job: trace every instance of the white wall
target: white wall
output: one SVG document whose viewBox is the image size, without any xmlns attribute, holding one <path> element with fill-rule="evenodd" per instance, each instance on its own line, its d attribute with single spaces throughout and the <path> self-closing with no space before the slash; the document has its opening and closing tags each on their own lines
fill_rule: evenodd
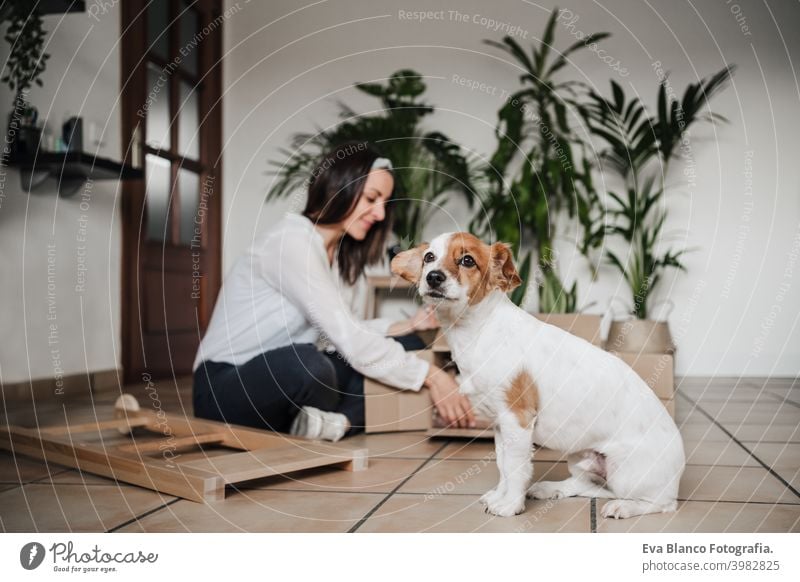
<svg viewBox="0 0 800 582">
<path fill-rule="evenodd" d="M 800 15 L 797 5 L 749 1 L 701 3 L 636 3 L 619 0 L 600 5 L 582 0 L 560 5 L 580 17 L 571 30 L 613 32 L 603 46 L 630 74 L 621 76 L 588 50 L 577 56 L 568 75 L 594 84 L 605 93 L 612 77 L 653 106 L 659 82 L 652 63 L 661 61 L 679 95 L 686 85 L 733 62 L 740 66 L 732 86 L 714 100 L 713 109 L 731 119 L 730 125 L 697 127 L 692 133 L 694 184 L 678 183 L 684 168 L 674 167 L 668 228 L 676 244 L 698 249 L 685 257 L 689 272 L 668 275 L 654 300 L 670 299 L 676 306 L 668 318 L 678 342 L 677 372 L 700 375 L 796 375 L 800 370 L 798 250 L 800 234 L 798 83 L 791 66 L 800 56 L 800 42 L 790 26 Z M 334 123 L 337 98 L 364 112 L 376 104 L 349 89 L 353 82 L 380 79 L 401 68 L 413 68 L 427 76 L 428 99 L 441 109 L 428 126 L 442 131 L 484 156 L 493 150 L 493 127 L 502 98 L 454 84 L 453 75 L 481 81 L 501 92 L 516 90 L 518 71 L 501 53 L 481 43 L 484 38 L 501 39 L 504 30 L 491 31 L 479 21 L 482 16 L 518 30 L 518 39 L 525 46 L 540 35 L 553 3 L 502 2 L 334 1 L 303 5 L 288 0 L 240 4 L 243 9 L 226 23 L 224 130 L 224 265 L 226 269 L 259 231 L 272 225 L 288 207 L 301 208 L 302 198 L 264 205 L 269 182 L 267 160 L 276 159 L 292 133 Z M 569 230 L 562 230 L 560 268 L 568 282 L 578 278 L 584 304 L 596 301 L 593 312 L 605 311 L 612 296 L 628 296 L 617 274 L 606 267 L 598 283 L 590 283 L 583 261 L 572 256 Z M 454 202 L 432 221 L 428 234 L 466 227 L 469 216 L 464 205 Z M 444 10 L 443 19 L 424 22 L 401 19 L 398 11 Z M 560 25 L 555 46 L 565 48 L 575 39 Z M 752 167 L 752 189 L 746 184 L 745 167 Z M 451 9 L 466 16 L 466 23 L 451 17 Z"/>
<path fill-rule="evenodd" d="M 0 344 L 0 382 L 7 383 L 118 368 L 120 359 L 120 191 L 116 182 L 97 181 L 71 198 L 58 198 L 53 182 L 30 195 L 21 190 L 19 172 L 10 168 L 0 168 L 0 329 L 4 335 Z M 70 114 L 84 117 L 84 149 L 112 159 L 120 160 L 120 112 L 118 100 L 120 82 L 119 41 L 120 17 L 118 7 L 106 2 L 106 12 L 94 19 L 86 14 L 44 16 L 44 26 L 48 33 L 46 51 L 51 55 L 42 78 L 43 87 L 32 87 L 29 98 L 54 131 L 60 133 L 61 124 Z M 13 95 L 4 84 L 0 90 L 0 110 L 4 129 L 12 106 Z M 102 147 L 89 143 L 88 122 L 96 122 L 102 132 Z M 78 265 L 85 248 L 85 290 L 75 290 L 79 282 Z M 9 45 L 0 40 L 0 64 L 5 66 Z"/>
<path fill-rule="evenodd" d="M 587 32 L 605 30 L 615 33 L 605 48 L 631 72 L 626 78 L 618 76 L 589 51 L 579 56 L 570 74 L 606 88 L 613 76 L 652 104 L 657 88 L 652 62 L 659 59 L 670 72 L 676 90 L 730 62 L 740 65 L 733 85 L 713 102 L 714 109 L 732 120 L 729 126 L 698 128 L 692 135 L 696 184 L 670 194 L 670 228 L 678 242 L 699 249 L 687 257 L 689 273 L 667 278 L 658 295 L 677 303 L 669 321 L 679 340 L 678 371 L 684 374 L 796 375 L 800 367 L 798 244 L 800 233 L 798 86 L 792 68 L 800 53 L 796 36 L 787 27 L 798 19 L 798 9 L 789 3 L 772 3 L 773 17 L 760 2 L 704 3 L 696 6 L 659 2 L 655 12 L 645 4 L 611 1 L 605 9 L 585 0 L 562 6 L 580 17 L 574 28 Z M 484 155 L 493 148 L 492 130 L 501 98 L 453 84 L 453 73 L 510 91 L 516 87 L 517 72 L 500 54 L 480 41 L 503 36 L 471 21 L 478 14 L 528 31 L 526 43 L 540 34 L 552 4 L 457 2 L 324 2 L 305 8 L 293 2 L 240 2 L 237 10 L 225 23 L 224 265 L 226 269 L 259 230 L 272 224 L 291 203 L 263 204 L 269 181 L 267 160 L 276 159 L 292 133 L 335 122 L 335 99 L 341 98 L 362 112 L 375 103 L 350 90 L 351 82 L 382 78 L 401 68 L 413 68 L 428 76 L 428 99 L 441 108 L 430 124 Z M 21 191 L 17 171 L 0 167 L 0 329 L 6 334 L 0 345 L 0 380 L 4 383 L 120 367 L 120 232 L 118 183 L 94 182 L 86 211 L 80 209 L 81 198 L 59 199 L 51 187 L 30 196 Z M 87 14 L 45 17 L 50 56 L 42 88 L 34 88 L 31 100 L 56 131 L 68 113 L 97 122 L 104 131 L 100 155 L 119 160 L 119 10 L 113 3 L 103 3 L 107 10 L 94 20 Z M 590 285 L 582 260 L 571 257 L 570 232 L 562 229 L 561 269 L 568 281 L 578 278 L 584 303 L 599 301 L 590 311 L 603 311 L 611 295 L 627 296 L 615 272 L 605 269 L 599 282 Z M 465 227 L 469 216 L 463 204 L 453 203 L 431 223 L 428 234 Z M 75 292 L 82 214 L 86 215 L 87 282 L 84 292 Z M 422 23 L 398 20 L 398 10 L 445 10 L 445 20 Z M 54 247 L 53 313 L 48 298 L 48 244 Z M 0 87 L 0 113 L 10 111 L 12 95 Z M 747 193 L 744 173 L 747 162 L 752 164 L 752 194 Z M 559 28 L 556 46 L 564 48 L 573 38 Z M 449 19 L 448 9 L 468 15 L 466 24 Z M 738 8 L 750 33 L 745 36 L 732 11 Z M 50 323 L 57 325 L 56 343 L 49 344 Z M 5 63 L 6 43 L 0 43 L 0 62 Z"/>
</svg>

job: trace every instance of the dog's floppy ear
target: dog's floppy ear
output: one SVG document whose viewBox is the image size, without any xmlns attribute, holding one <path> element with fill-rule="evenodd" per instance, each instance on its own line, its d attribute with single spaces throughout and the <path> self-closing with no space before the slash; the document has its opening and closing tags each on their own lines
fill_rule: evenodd
<svg viewBox="0 0 800 582">
<path fill-rule="evenodd" d="M 521 280 L 514 265 L 511 251 L 509 245 L 501 242 L 497 242 L 491 246 L 491 250 L 492 264 L 491 268 L 494 282 L 499 289 L 507 293 L 513 290 L 521 284 Z"/>
<path fill-rule="evenodd" d="M 414 248 L 397 254 L 391 261 L 391 272 L 414 284 L 418 283 L 421 275 L 423 263 L 423 257 L 429 246 L 429 243 L 424 243 Z"/>
</svg>

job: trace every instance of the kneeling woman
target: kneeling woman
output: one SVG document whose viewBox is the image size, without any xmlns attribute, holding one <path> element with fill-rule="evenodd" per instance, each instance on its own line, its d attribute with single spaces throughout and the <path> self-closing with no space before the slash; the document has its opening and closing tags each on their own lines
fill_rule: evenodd
<svg viewBox="0 0 800 582">
<path fill-rule="evenodd" d="M 391 199 L 395 182 L 390 161 L 380 156 L 373 148 L 363 143 L 342 145 L 325 155 L 309 179 L 308 201 L 302 215 L 287 214 L 275 228 L 259 236 L 226 276 L 211 319 L 195 360 L 193 394 L 195 413 L 199 417 L 334 441 L 364 429 L 363 381 L 366 376 L 401 389 L 419 390 L 426 385 L 443 420 L 459 426 L 473 426 L 474 418 L 470 405 L 450 376 L 404 349 L 418 349 L 423 343 L 411 333 L 436 326 L 435 315 L 422 309 L 410 320 L 394 322 L 383 319 L 363 321 L 353 313 L 366 266 L 380 262 L 391 225 Z M 328 344 L 322 352 L 318 344 Z"/>
</svg>

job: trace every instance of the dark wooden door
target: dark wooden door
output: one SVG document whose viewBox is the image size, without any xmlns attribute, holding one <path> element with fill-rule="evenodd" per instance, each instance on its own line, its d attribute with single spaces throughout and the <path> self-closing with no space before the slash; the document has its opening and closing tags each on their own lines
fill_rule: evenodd
<svg viewBox="0 0 800 582">
<path fill-rule="evenodd" d="M 145 179 L 124 184 L 122 204 L 123 238 L 122 269 L 122 357 L 125 382 L 140 382 L 145 374 L 153 378 L 189 374 L 199 341 L 206 328 L 220 284 L 221 223 L 221 63 L 223 22 L 221 0 L 153 0 L 149 3 L 126 0 L 122 6 L 122 128 L 127 162 L 144 167 Z"/>
</svg>

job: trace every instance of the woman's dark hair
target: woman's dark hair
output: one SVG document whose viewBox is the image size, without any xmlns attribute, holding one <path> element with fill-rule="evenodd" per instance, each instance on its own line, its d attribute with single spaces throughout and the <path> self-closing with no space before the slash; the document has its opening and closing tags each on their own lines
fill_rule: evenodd
<svg viewBox="0 0 800 582">
<path fill-rule="evenodd" d="M 333 148 L 320 159 L 309 180 L 308 199 L 303 215 L 316 224 L 325 225 L 341 223 L 353 212 L 362 194 L 367 177 L 375 160 L 380 157 L 380 153 L 368 142 L 348 142 Z M 366 266 L 378 263 L 384 256 L 387 237 L 392 225 L 392 204 L 388 203 L 384 205 L 385 217 L 383 221 L 374 224 L 363 241 L 355 240 L 346 234 L 340 242 L 337 252 L 337 258 L 341 279 L 352 286 L 362 274 Z"/>
</svg>

